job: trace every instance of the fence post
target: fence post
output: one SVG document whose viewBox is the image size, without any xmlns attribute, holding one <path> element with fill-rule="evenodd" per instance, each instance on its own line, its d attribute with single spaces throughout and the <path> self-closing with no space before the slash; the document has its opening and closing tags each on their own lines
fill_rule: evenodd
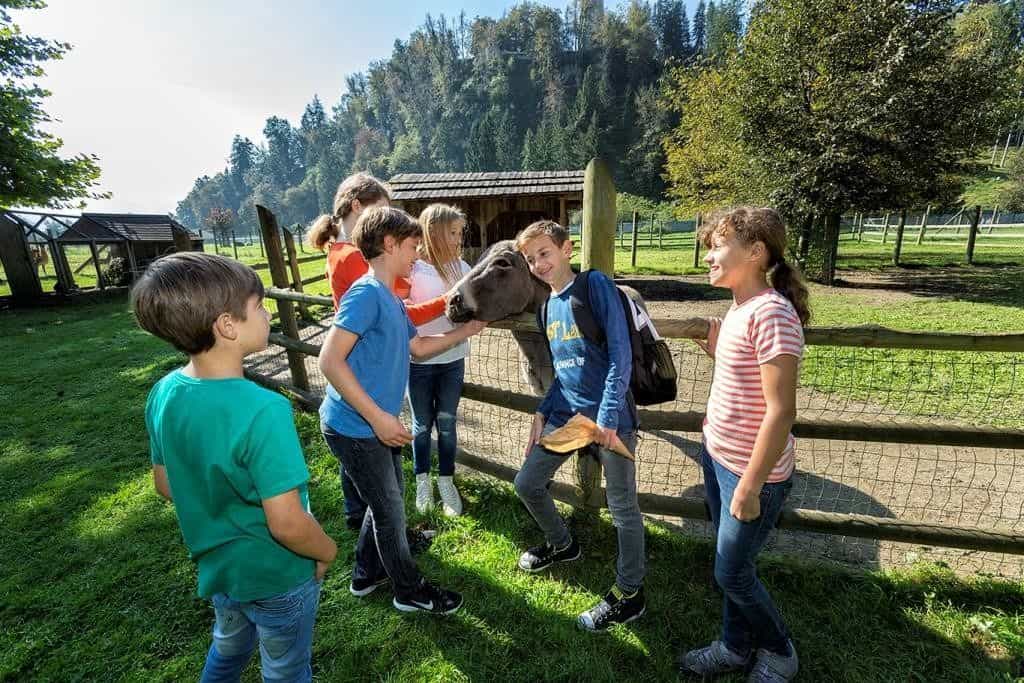
<svg viewBox="0 0 1024 683">
<path fill-rule="evenodd" d="M 634 209 L 632 216 L 631 250 L 631 265 L 635 270 L 637 263 L 638 230 L 638 212 Z"/>
<path fill-rule="evenodd" d="M 303 292 L 303 287 L 301 273 L 297 257 L 294 237 L 291 231 L 285 229 L 283 233 L 285 247 L 292 279 L 291 288 L 296 291 Z M 298 306 L 300 316 L 306 319 L 310 319 L 309 311 L 305 304 L 300 303 Z"/>
<path fill-rule="evenodd" d="M 264 248 L 262 233 L 262 231 L 257 231 L 257 235 L 259 243 L 260 251 L 261 258 L 266 258 Z"/>
<path fill-rule="evenodd" d="M 106 286 L 104 280 L 100 266 L 98 251 L 95 240 L 90 240 L 89 244 L 93 262 L 97 276 L 97 284 L 101 290 L 105 290 Z"/>
<path fill-rule="evenodd" d="M 702 215 L 698 212 L 695 217 L 694 241 L 693 260 L 693 267 L 698 268 L 700 264 L 700 241 L 699 237 L 702 221 Z"/>
<path fill-rule="evenodd" d="M 653 214 L 652 214 L 649 232 L 649 248 L 653 248 L 654 224 L 655 218 Z"/>
<path fill-rule="evenodd" d="M 234 230 L 232 227 L 230 234 L 232 245 L 234 259 L 238 261 L 238 257 L 237 242 L 236 235 Z"/>
<path fill-rule="evenodd" d="M 999 210 L 999 206 L 995 205 L 992 215 L 988 231 L 988 234 L 993 234 L 993 231 L 998 218 Z"/>
<path fill-rule="evenodd" d="M 882 236 L 882 244 L 885 245 L 890 222 L 890 214 L 888 211 L 885 215 L 884 220 Z"/>
<path fill-rule="evenodd" d="M 973 265 L 974 252 L 976 239 L 981 213 L 981 206 L 977 205 L 971 217 L 970 222 L 967 246 L 966 260 L 968 265 Z"/>
<path fill-rule="evenodd" d="M 658 227 L 659 246 L 659 250 L 663 249 L 663 242 L 664 224 L 664 220 Z M 655 219 L 655 218 L 652 214 L 652 225 Z"/>
<path fill-rule="evenodd" d="M 897 227 L 893 257 L 893 264 L 896 266 L 900 266 L 900 258 L 903 238 L 907 215 L 907 209 L 902 209 L 900 215 Z"/>
<path fill-rule="evenodd" d="M 275 287 L 287 289 L 289 285 L 286 267 L 282 252 L 281 238 L 276 218 L 270 210 L 260 205 L 255 205 L 260 226 L 267 248 L 267 256 L 272 281 Z M 293 350 L 286 350 L 287 356 L 293 384 L 303 390 L 309 390 L 309 383 L 303 353 Z M 280 316 L 282 329 L 288 337 L 299 341 L 298 327 L 292 302 L 278 299 L 277 305 Z"/>
<path fill-rule="evenodd" d="M 587 165 L 584 176 L 582 237 L 583 245 L 581 265 L 584 270 L 590 268 L 600 270 L 610 277 L 614 277 L 615 243 L 615 224 L 617 220 L 616 193 L 611 173 L 606 163 L 595 157 Z M 585 456 L 577 456 L 576 484 L 580 488 L 583 507 L 576 510 L 576 514 L 583 513 L 588 517 L 595 514 L 599 508 L 594 500 L 601 477 L 601 467 L 596 458 Z"/>
<path fill-rule="evenodd" d="M 923 216 L 921 222 L 916 242 L 917 245 L 922 245 L 925 234 L 931 207 L 930 203 L 926 208 Z"/>
</svg>

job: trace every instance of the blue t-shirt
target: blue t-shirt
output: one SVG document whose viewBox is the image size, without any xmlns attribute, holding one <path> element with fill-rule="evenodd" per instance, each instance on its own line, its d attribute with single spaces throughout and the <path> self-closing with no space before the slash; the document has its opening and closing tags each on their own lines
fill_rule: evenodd
<svg viewBox="0 0 1024 683">
<path fill-rule="evenodd" d="M 418 334 L 410 321 L 403 303 L 382 283 L 368 273 L 356 281 L 341 299 L 334 323 L 338 327 L 359 336 L 346 360 L 363 389 L 381 409 L 396 416 L 399 415 L 408 379 L 410 358 L 409 341 Z M 360 414 L 344 400 L 333 386 L 328 385 L 326 396 L 320 408 L 321 422 L 338 433 L 353 438 L 370 438 L 374 436 L 372 428 Z"/>
<path fill-rule="evenodd" d="M 558 293 L 552 293 L 547 305 L 546 330 L 552 357 L 554 380 L 538 410 L 554 426 L 562 426 L 576 413 L 583 414 L 601 426 L 615 429 L 621 434 L 635 431 L 637 424 L 634 405 L 627 397 L 631 372 L 632 355 L 625 315 L 614 283 L 603 273 L 592 271 L 589 275 L 589 304 L 595 321 L 603 327 L 607 341 L 605 348 L 584 339 L 574 319 L 571 300 L 576 280 Z"/>
</svg>

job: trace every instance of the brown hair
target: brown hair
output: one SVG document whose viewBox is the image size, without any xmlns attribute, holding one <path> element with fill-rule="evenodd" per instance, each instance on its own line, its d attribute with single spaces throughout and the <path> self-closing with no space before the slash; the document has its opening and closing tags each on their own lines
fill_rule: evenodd
<svg viewBox="0 0 1024 683">
<path fill-rule="evenodd" d="M 332 215 L 324 214 L 315 219 L 308 230 L 307 241 L 313 248 L 322 251 L 329 242 L 337 238 L 339 234 L 338 224 L 351 213 L 353 201 L 357 200 L 364 205 L 391 198 L 390 191 L 386 184 L 367 173 L 356 173 L 344 179 L 337 189 L 334 199 Z"/>
<path fill-rule="evenodd" d="M 403 210 L 389 207 L 373 207 L 362 213 L 353 229 L 350 239 L 368 261 L 383 253 L 384 240 L 386 236 L 391 236 L 399 243 L 410 237 L 421 237 L 422 229 L 419 223 Z"/>
<path fill-rule="evenodd" d="M 533 223 L 518 233 L 515 238 L 515 245 L 518 251 L 522 252 L 528 242 L 540 236 L 548 236 L 557 247 L 561 247 L 570 237 L 569 230 L 553 220 L 541 220 Z"/>
<path fill-rule="evenodd" d="M 463 276 L 460 265 L 461 253 L 461 245 L 453 250 L 443 232 L 454 223 L 460 223 L 463 231 L 466 225 L 466 215 L 459 207 L 438 203 L 427 206 L 422 212 L 418 219 L 423 231 L 423 240 L 419 249 L 421 257 L 435 267 L 448 287 L 453 286 Z"/>
<path fill-rule="evenodd" d="M 771 286 L 790 301 L 804 326 L 808 325 L 811 315 L 808 304 L 808 291 L 798 267 L 786 261 L 785 254 L 787 242 L 785 226 L 780 214 L 773 208 L 739 207 L 715 215 L 702 225 L 697 237 L 706 248 L 711 249 L 715 235 L 725 236 L 732 234 L 744 245 L 751 245 L 759 241 L 764 244 L 767 254 L 767 276 Z"/>
<path fill-rule="evenodd" d="M 256 272 L 235 260 L 217 255 L 195 252 L 179 252 L 160 258 L 151 263 L 132 289 L 131 300 L 135 317 L 140 327 L 191 356 L 211 349 L 215 342 L 213 323 L 225 312 L 242 321 L 246 320 L 246 305 L 252 295 L 263 297 L 264 287 Z"/>
</svg>

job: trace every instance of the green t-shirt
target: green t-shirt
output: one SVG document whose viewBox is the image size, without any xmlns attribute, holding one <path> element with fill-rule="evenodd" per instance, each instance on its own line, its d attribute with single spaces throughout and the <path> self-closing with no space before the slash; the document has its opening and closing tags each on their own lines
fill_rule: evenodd
<svg viewBox="0 0 1024 683">
<path fill-rule="evenodd" d="M 239 601 L 257 600 L 283 593 L 312 578 L 315 561 L 295 554 L 273 539 L 260 501 L 297 488 L 303 505 L 308 509 L 307 483 L 309 475 L 294 425 L 291 406 L 285 398 L 244 379 L 195 379 L 178 369 L 165 376 L 151 390 L 145 410 L 153 464 L 165 466 L 184 542 L 198 568 L 198 594 L 203 598 L 222 592 Z"/>
</svg>

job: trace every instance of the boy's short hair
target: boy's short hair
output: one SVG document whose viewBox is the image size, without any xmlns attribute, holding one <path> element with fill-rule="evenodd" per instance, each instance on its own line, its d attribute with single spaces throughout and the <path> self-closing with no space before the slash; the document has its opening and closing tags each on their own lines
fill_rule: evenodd
<svg viewBox="0 0 1024 683">
<path fill-rule="evenodd" d="M 193 355 L 209 350 L 214 346 L 215 338 L 212 328 L 216 319 L 225 312 L 240 320 L 245 320 L 247 302 L 252 295 L 263 297 L 265 288 L 255 271 L 237 261 L 217 255 L 197 252 L 179 252 L 158 259 L 151 263 L 132 289 L 131 300 L 135 318 L 142 328 L 188 354 Z"/>
<path fill-rule="evenodd" d="M 547 235 L 557 247 L 561 247 L 570 237 L 569 230 L 555 221 L 549 220 L 541 220 L 533 223 L 518 233 L 515 239 L 515 245 L 517 250 L 522 252 L 528 242 L 538 237 Z"/>
<path fill-rule="evenodd" d="M 422 237 L 422 229 L 419 223 L 403 210 L 390 207 L 373 207 L 364 211 L 360 216 L 349 237 L 354 245 L 359 248 L 365 258 L 369 260 L 383 253 L 384 238 L 388 236 L 393 237 L 399 243 L 410 237 Z"/>
</svg>

